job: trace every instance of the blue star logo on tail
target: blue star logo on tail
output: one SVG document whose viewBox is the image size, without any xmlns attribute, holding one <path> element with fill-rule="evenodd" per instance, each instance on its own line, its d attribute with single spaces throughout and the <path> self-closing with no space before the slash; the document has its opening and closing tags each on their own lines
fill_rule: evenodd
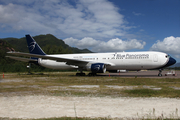
<svg viewBox="0 0 180 120">
<path fill-rule="evenodd" d="M 31 42 L 29 47 L 31 50 L 31 52 L 34 50 L 37 43 L 35 42 Z"/>
</svg>

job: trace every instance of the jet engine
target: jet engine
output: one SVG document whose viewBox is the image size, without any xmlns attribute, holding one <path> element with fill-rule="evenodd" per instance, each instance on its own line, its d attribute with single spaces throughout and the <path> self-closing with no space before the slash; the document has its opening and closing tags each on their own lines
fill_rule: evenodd
<svg viewBox="0 0 180 120">
<path fill-rule="evenodd" d="M 93 72 L 91 73 L 105 73 L 106 71 L 106 66 L 102 63 L 94 63 L 96 64 L 91 64 L 91 68 L 89 69 Z"/>
</svg>

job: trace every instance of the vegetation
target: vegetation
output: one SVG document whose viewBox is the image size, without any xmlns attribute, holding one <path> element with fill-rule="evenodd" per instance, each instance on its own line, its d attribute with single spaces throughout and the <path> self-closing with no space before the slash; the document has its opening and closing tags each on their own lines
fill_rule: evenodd
<svg viewBox="0 0 180 120">
<path fill-rule="evenodd" d="M 22 96 L 25 91 L 26 95 L 29 90 L 29 94 L 38 94 L 58 96 L 68 96 L 66 95 L 75 96 L 95 96 L 102 97 L 106 96 L 113 97 L 161 97 L 180 98 L 180 84 L 178 84 L 180 79 L 172 78 L 166 78 L 162 79 L 156 78 L 132 78 L 110 77 L 101 77 L 103 76 L 89 77 L 85 76 L 83 77 L 79 77 L 75 76 L 75 72 L 47 72 L 49 73 L 28 75 L 23 73 L 13 73 L 9 74 L 5 73 L 5 77 L 4 80 L 8 79 L 8 80 L 12 82 L 1 82 L 0 87 L 1 95 L 11 94 L 11 92 L 14 94 L 22 94 Z M 11 86 L 10 88 L 8 87 Z"/>
</svg>

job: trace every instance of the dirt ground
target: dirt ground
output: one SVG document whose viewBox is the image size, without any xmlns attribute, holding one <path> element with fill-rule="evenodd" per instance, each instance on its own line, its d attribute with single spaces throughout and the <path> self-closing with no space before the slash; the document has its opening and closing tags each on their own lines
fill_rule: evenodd
<svg viewBox="0 0 180 120">
<path fill-rule="evenodd" d="M 66 116 L 69 117 L 90 117 L 97 118 L 95 117 L 110 118 L 122 118 L 126 119 L 139 118 L 156 118 L 160 117 L 167 118 L 180 118 L 180 99 L 172 98 L 129 98 L 121 97 L 117 98 L 103 97 L 72 97 L 50 96 L 45 96 L 39 95 L 41 96 L 18 96 L 4 97 L 0 97 L 0 117 L 19 118 L 39 118 L 62 117 Z"/>
</svg>

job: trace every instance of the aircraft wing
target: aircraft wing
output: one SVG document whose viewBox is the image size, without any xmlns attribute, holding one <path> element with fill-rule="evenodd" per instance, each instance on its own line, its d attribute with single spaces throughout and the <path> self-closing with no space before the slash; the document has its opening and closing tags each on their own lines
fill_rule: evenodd
<svg viewBox="0 0 180 120">
<path fill-rule="evenodd" d="M 25 62 L 37 62 L 37 60 L 35 59 L 25 58 L 12 56 L 6 56 L 6 57 L 20 61 Z"/>
<path fill-rule="evenodd" d="M 98 63 L 96 62 L 90 61 L 86 61 L 77 59 L 73 59 L 60 57 L 57 57 L 49 55 L 40 55 L 27 53 L 19 52 L 7 52 L 8 54 L 21 56 L 30 57 L 40 58 L 45 59 L 54 60 L 58 62 L 66 62 L 66 64 L 71 65 L 75 65 L 79 66 L 80 65 L 84 65 L 88 63 Z M 113 66 L 115 64 L 109 63 L 102 63 L 109 66 Z M 15 60 L 18 60 L 19 59 L 20 61 L 19 57 Z"/>
</svg>

